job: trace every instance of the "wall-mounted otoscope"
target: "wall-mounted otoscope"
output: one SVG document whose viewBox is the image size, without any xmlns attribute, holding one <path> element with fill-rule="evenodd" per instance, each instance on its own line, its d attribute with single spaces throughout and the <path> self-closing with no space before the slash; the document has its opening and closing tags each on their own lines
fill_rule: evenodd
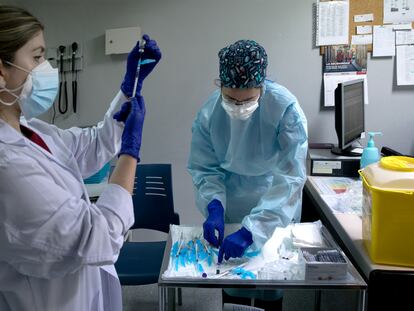
<svg viewBox="0 0 414 311">
<path fill-rule="evenodd" d="M 77 111 L 77 80 L 76 61 L 76 54 L 78 50 L 78 44 L 77 42 L 73 42 L 71 46 L 72 52 L 71 64 L 72 80 L 72 96 L 73 112 L 76 113 Z"/>
<path fill-rule="evenodd" d="M 59 88 L 58 107 L 59 111 L 61 114 L 65 114 L 67 112 L 68 108 L 68 101 L 67 86 L 66 75 L 64 65 L 64 56 L 66 47 L 62 45 L 61 44 L 58 48 L 59 54 L 59 61 L 60 61 L 59 65 L 60 79 Z M 64 97 L 62 100 L 62 91 L 64 93 Z"/>
</svg>

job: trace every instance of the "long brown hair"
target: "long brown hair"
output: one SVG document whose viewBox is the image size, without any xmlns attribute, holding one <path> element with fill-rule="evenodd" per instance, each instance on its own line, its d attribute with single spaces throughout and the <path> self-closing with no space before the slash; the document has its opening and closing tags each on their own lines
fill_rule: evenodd
<svg viewBox="0 0 414 311">
<path fill-rule="evenodd" d="M 40 31 L 44 30 L 44 26 L 35 17 L 25 10 L 14 6 L 0 5 L 0 59 L 3 61 L 13 62 L 15 53 Z"/>
</svg>

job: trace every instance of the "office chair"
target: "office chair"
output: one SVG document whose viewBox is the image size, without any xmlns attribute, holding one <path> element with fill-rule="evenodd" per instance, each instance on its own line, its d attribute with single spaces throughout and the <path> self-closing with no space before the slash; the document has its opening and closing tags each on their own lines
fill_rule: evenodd
<svg viewBox="0 0 414 311">
<path fill-rule="evenodd" d="M 136 175 L 134 185 L 134 190 L 132 195 L 135 219 L 135 221 L 131 229 L 150 229 L 168 233 L 170 224 L 179 225 L 179 215 L 174 211 L 171 170 L 171 164 L 138 164 L 136 170 Z M 119 257 L 115 265 L 121 285 L 144 285 L 157 283 L 161 267 L 166 241 L 146 242 L 136 242 L 126 241 L 121 249 Z M 178 288 L 178 304 L 182 305 L 181 292 L 181 288 Z"/>
</svg>

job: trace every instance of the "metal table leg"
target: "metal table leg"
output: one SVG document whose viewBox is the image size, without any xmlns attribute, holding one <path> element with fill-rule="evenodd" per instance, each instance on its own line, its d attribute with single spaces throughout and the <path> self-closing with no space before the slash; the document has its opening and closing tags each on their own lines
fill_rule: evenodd
<svg viewBox="0 0 414 311">
<path fill-rule="evenodd" d="M 321 305 L 321 290 L 315 290 L 315 295 L 314 306 L 314 310 L 316 311 L 320 311 Z"/>
<path fill-rule="evenodd" d="M 165 287 L 163 286 L 159 286 L 159 311 L 175 311 L 175 288 Z"/>
<path fill-rule="evenodd" d="M 367 310 L 366 299 L 366 290 L 359 290 L 358 293 L 358 310 L 364 311 Z"/>
<path fill-rule="evenodd" d="M 160 286 L 158 287 L 159 301 L 159 311 L 166 311 L 165 303 L 166 303 L 165 299 L 165 295 L 166 289 L 165 287 Z"/>
<path fill-rule="evenodd" d="M 168 311 L 175 311 L 175 288 L 168 287 L 167 290 Z"/>
<path fill-rule="evenodd" d="M 177 288 L 177 304 L 180 306 L 182 306 L 182 288 Z"/>
</svg>

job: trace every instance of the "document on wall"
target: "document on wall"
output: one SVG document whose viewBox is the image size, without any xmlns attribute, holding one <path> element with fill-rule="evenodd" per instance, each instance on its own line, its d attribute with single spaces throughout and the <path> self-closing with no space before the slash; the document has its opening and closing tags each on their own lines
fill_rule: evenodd
<svg viewBox="0 0 414 311">
<path fill-rule="evenodd" d="M 396 31 L 396 45 L 407 45 L 414 44 L 414 30 L 405 30 L 401 31 Z"/>
<path fill-rule="evenodd" d="M 367 34 L 363 35 L 352 35 L 351 45 L 365 45 L 372 44 L 372 40 L 373 40 L 372 34 Z"/>
<path fill-rule="evenodd" d="M 384 20 L 383 18 L 384 23 L 394 23 L 396 24 L 401 23 L 405 23 L 414 21 L 414 0 L 384 0 Z"/>
<path fill-rule="evenodd" d="M 368 104 L 368 89 L 367 74 L 360 74 L 349 72 L 342 73 L 324 73 L 324 107 L 335 107 L 335 90 L 339 83 L 345 82 L 353 80 L 364 79 L 364 100 L 365 104 Z"/>
<path fill-rule="evenodd" d="M 323 72 L 336 72 L 367 73 L 367 45 L 335 45 L 333 46 L 326 46 L 323 58 Z"/>
<path fill-rule="evenodd" d="M 412 23 L 407 23 L 405 24 L 396 24 L 392 25 L 394 30 L 396 31 L 397 30 L 411 30 L 412 28 Z"/>
<path fill-rule="evenodd" d="M 414 85 L 414 45 L 401 45 L 397 47 L 397 85 Z"/>
<path fill-rule="evenodd" d="M 372 56 L 376 57 L 395 56 L 395 33 L 393 29 L 392 25 L 384 25 L 382 26 L 374 26 L 373 35 L 373 52 Z"/>
<path fill-rule="evenodd" d="M 334 45 L 341 44 L 348 44 L 349 40 L 349 1 L 329 1 L 327 2 L 318 2 L 316 5 L 316 46 Z"/>
<path fill-rule="evenodd" d="M 361 26 L 357 26 L 356 29 L 356 33 L 357 35 L 372 34 L 372 25 L 363 25 Z"/>
<path fill-rule="evenodd" d="M 370 13 L 368 14 L 354 15 L 354 21 L 355 23 L 360 22 L 369 22 L 374 20 L 374 14 L 372 13 Z"/>
</svg>

